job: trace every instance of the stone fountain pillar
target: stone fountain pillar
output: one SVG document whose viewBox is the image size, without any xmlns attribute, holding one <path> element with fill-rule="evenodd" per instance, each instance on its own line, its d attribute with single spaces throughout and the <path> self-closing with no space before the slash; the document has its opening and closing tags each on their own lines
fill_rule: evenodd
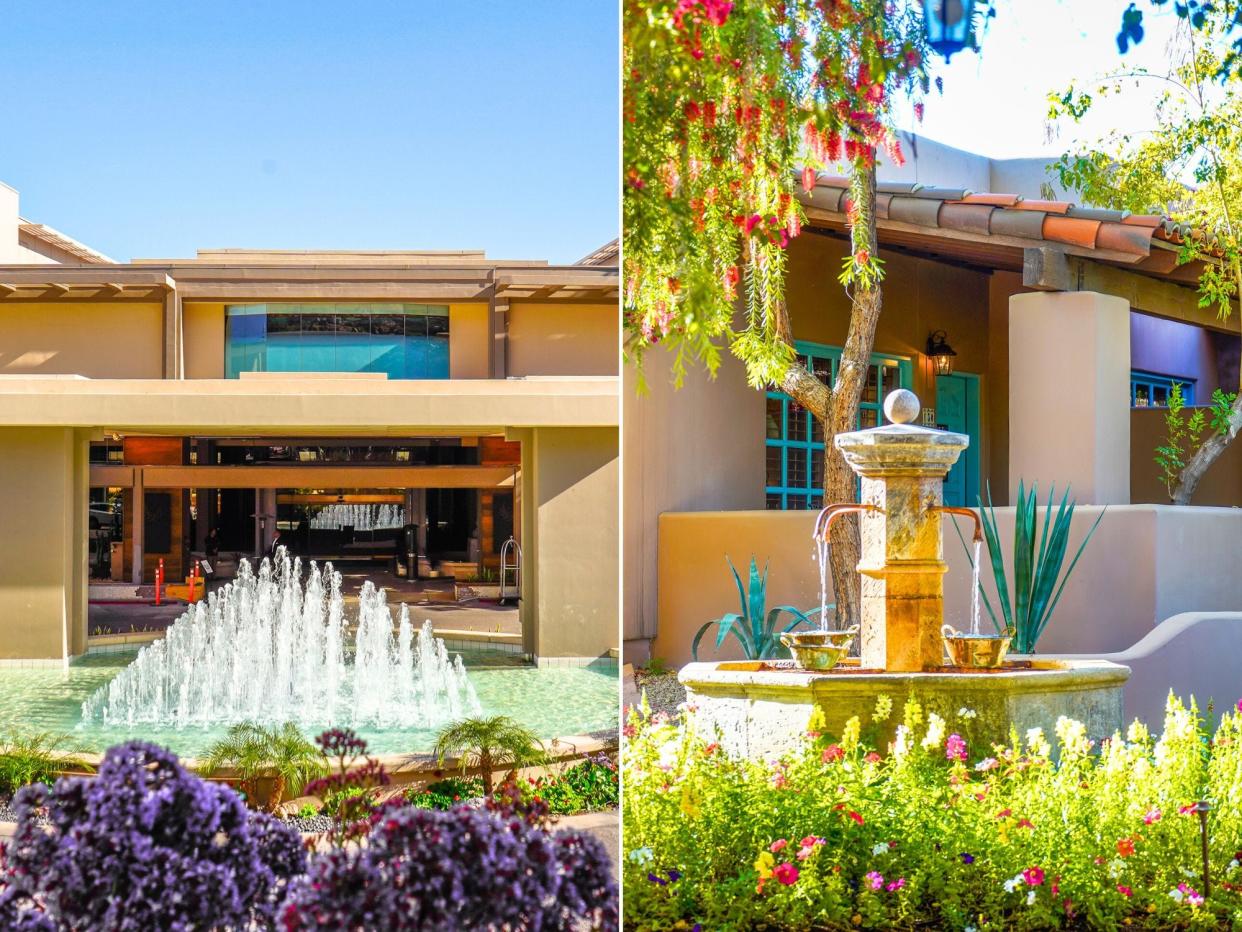
<svg viewBox="0 0 1242 932">
<path fill-rule="evenodd" d="M 861 668 L 894 672 L 919 672 L 942 667 L 943 577 L 948 567 L 943 559 L 941 517 L 943 479 L 970 442 L 966 435 L 924 428 L 912 424 L 922 408 L 914 393 L 900 389 L 888 395 L 883 410 L 891 423 L 877 428 L 837 435 L 834 442 L 852 469 L 861 477 L 861 502 L 877 510 L 860 513 L 861 559 L 857 567 L 861 577 Z"/>
</svg>

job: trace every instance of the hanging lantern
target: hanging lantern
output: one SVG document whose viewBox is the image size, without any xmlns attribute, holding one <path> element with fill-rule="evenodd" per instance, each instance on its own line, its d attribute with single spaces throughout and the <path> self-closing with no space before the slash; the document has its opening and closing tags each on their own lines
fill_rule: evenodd
<svg viewBox="0 0 1242 932">
<path fill-rule="evenodd" d="M 953 373 L 953 359 L 957 354 L 948 343 L 945 331 L 939 330 L 930 334 L 927 341 L 926 354 L 933 364 L 937 376 L 947 376 Z"/>
<path fill-rule="evenodd" d="M 925 28 L 929 46 L 948 61 L 954 53 L 958 52 L 970 45 L 974 0 L 923 0 Z"/>
</svg>

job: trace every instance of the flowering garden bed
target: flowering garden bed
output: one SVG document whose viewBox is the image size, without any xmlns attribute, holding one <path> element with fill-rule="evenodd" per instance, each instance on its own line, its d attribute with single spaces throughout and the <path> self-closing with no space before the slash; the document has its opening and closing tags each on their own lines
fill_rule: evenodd
<svg viewBox="0 0 1242 932">
<path fill-rule="evenodd" d="M 820 735 L 813 720 L 801 749 L 774 761 L 732 760 L 720 751 L 713 735 L 697 732 L 693 709 L 678 724 L 663 715 L 631 711 L 622 758 L 626 826 L 624 870 L 625 926 L 634 929 L 832 929 L 847 928 L 1024 929 L 1077 928 L 1216 929 L 1242 926 L 1242 711 L 1226 712 L 1214 734 L 1207 733 L 1197 709 L 1170 698 L 1162 737 L 1156 739 L 1138 722 L 1123 736 L 1091 741 L 1080 724 L 1061 718 L 1052 737 L 1036 729 L 1002 747 L 969 748 L 953 726 L 964 730 L 969 708 L 949 722 L 907 702 L 895 744 L 882 754 L 868 747 L 859 734 L 894 713 L 889 698 L 880 696 L 871 723 L 852 719 L 841 736 Z M 1206 800 L 1209 874 L 1205 884 L 1200 814 L 1193 807 Z"/>
</svg>

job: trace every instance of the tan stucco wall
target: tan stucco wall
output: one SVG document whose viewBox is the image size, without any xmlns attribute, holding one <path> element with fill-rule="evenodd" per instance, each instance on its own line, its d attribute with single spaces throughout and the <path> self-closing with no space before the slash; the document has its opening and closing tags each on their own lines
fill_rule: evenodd
<svg viewBox="0 0 1242 932">
<path fill-rule="evenodd" d="M 163 354 L 163 309 L 161 304 L 115 303 L 11 303 L 0 306 L 0 374 L 75 374 L 96 378 L 156 379 L 162 376 Z"/>
<path fill-rule="evenodd" d="M 183 307 L 185 377 L 189 379 L 224 379 L 225 365 L 225 326 L 224 305 L 219 303 L 186 303 Z"/>
<path fill-rule="evenodd" d="M 535 428 L 522 438 L 523 580 L 522 618 L 527 650 L 541 659 L 560 657 L 599 657 L 618 647 L 619 574 L 619 481 L 618 434 L 616 428 Z"/>
<path fill-rule="evenodd" d="M 561 304 L 543 304 L 516 302 L 510 306 L 508 330 L 508 375 L 515 376 L 617 375 L 619 350 L 619 313 L 616 305 Z"/>
<path fill-rule="evenodd" d="M 0 429 L 0 489 L 4 489 L 3 510 L 6 533 L 0 537 L 0 658 L 54 659 L 79 654 L 85 651 L 87 556 L 86 532 L 88 439 L 86 433 L 62 428 Z"/>
<path fill-rule="evenodd" d="M 450 379 L 485 379 L 489 377 L 488 347 L 489 332 L 488 323 L 488 305 L 471 304 L 467 305 L 450 305 L 449 310 L 449 347 Z"/>
<path fill-rule="evenodd" d="M 656 633 L 658 576 L 657 571 L 658 516 L 665 511 L 758 509 L 764 505 L 764 395 L 747 386 L 742 363 L 726 353 L 714 381 L 701 367 L 689 370 L 681 388 L 674 387 L 669 354 L 659 349 L 649 352 L 644 361 L 646 392 L 640 395 L 638 372 L 627 363 L 623 380 L 624 466 L 624 637 L 633 660 L 644 661 L 645 641 Z"/>
<path fill-rule="evenodd" d="M 1125 650 L 1143 638 L 1156 624 L 1180 612 L 1235 610 L 1242 602 L 1242 577 L 1237 572 L 1236 542 L 1242 538 L 1242 509 L 1130 505 L 1110 507 L 1087 547 L 1039 645 L 1039 653 L 1086 653 Z M 818 571 L 811 559 L 810 535 L 815 515 L 808 512 L 721 512 L 696 514 L 666 514 L 660 518 L 660 629 L 651 652 L 675 665 L 689 661 L 692 635 L 704 622 L 737 609 L 737 593 L 724 556 L 730 556 L 744 577 L 752 552 L 762 565 L 770 558 L 767 606 L 790 604 L 805 609 L 818 604 Z M 945 518 L 944 556 L 948 566 L 944 586 L 945 621 L 958 626 L 970 626 L 970 561 Z M 1069 547 L 1072 553 L 1101 509 L 1082 505 L 1075 514 Z M 997 508 L 999 533 L 1008 554 L 1013 535 L 1013 509 Z M 985 547 L 983 580 L 995 607 L 995 591 L 990 581 Z M 704 642 L 701 659 L 714 658 L 713 642 Z M 991 625 L 985 612 L 981 620 L 985 631 Z M 735 646 L 720 657 L 737 657 Z"/>
</svg>

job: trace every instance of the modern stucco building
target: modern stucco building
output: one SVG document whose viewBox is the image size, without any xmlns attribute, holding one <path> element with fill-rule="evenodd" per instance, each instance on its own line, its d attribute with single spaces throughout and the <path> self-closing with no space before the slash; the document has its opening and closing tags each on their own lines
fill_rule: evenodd
<svg viewBox="0 0 1242 932">
<path fill-rule="evenodd" d="M 618 368 L 617 257 L 615 243 L 570 266 L 491 259 L 478 252 L 297 252 L 213 249 L 190 259 L 117 263 L 54 230 L 19 218 L 16 193 L 0 184 L 0 551 L 0 659 L 62 659 L 83 653 L 87 642 L 90 501 L 119 501 L 125 522 L 112 578 L 150 584 L 159 560 L 176 580 L 213 528 L 224 552 L 263 553 L 279 525 L 307 534 L 309 521 L 288 519 L 329 502 L 388 505 L 417 530 L 417 569 L 432 573 L 442 564 L 475 564 L 494 575 L 503 543 L 512 536 L 523 548 L 521 620 L 524 651 L 540 662 L 582 662 L 617 648 L 618 578 Z M 391 556 L 399 527 L 376 545 Z"/>
<path fill-rule="evenodd" d="M 905 166 L 881 165 L 877 218 L 886 278 L 870 379 L 864 393 L 860 427 L 875 424 L 884 395 L 894 387 L 912 388 L 923 400 L 924 422 L 970 435 L 972 445 L 947 479 L 945 502 L 972 506 L 987 485 L 998 505 L 1007 505 L 1019 479 L 1073 487 L 1083 522 L 1110 508 L 1046 637 L 1046 650 L 1111 651 L 1129 647 L 1171 614 L 1242 607 L 1236 559 L 1242 512 L 1242 444 L 1234 444 L 1204 479 L 1191 508 L 1171 508 L 1154 463 L 1169 385 L 1177 380 L 1199 405 L 1216 389 L 1238 390 L 1241 314 L 1222 322 L 1213 308 L 1198 307 L 1197 266 L 1177 266 L 1178 244 L 1189 233 L 1164 219 L 1075 207 L 1072 197 L 1050 186 L 1043 159 L 997 161 L 907 137 Z M 814 510 L 822 506 L 821 439 L 809 415 L 779 393 L 751 390 L 737 361 L 727 357 L 714 381 L 695 370 L 676 391 L 667 379 L 667 360 L 650 353 L 647 396 L 638 396 L 627 371 L 625 392 L 625 655 L 637 663 L 652 654 L 677 665 L 689 659 L 690 638 L 701 623 L 738 607 L 726 560 L 771 559 L 770 604 L 816 605 L 819 584 L 809 542 Z M 847 251 L 844 180 L 823 176 L 805 202 L 808 222 L 788 250 L 787 298 L 799 352 L 830 379 L 847 330 L 850 303 L 836 278 Z M 946 603 L 959 619 L 969 603 L 969 575 L 963 550 L 948 529 Z M 933 334 L 953 348 L 952 374 L 940 374 L 927 350 Z"/>
</svg>

